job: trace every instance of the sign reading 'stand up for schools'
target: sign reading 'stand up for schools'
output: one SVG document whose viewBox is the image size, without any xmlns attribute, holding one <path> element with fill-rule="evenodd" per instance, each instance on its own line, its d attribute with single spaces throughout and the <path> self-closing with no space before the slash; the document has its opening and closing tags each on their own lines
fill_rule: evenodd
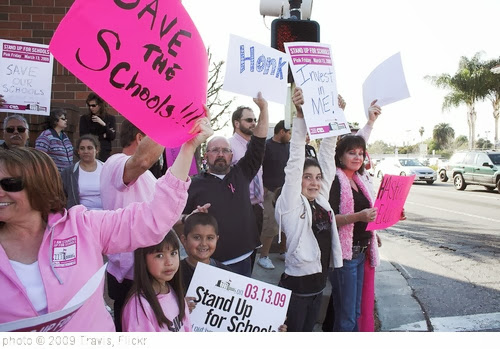
<svg viewBox="0 0 500 349">
<path fill-rule="evenodd" d="M 208 70 L 208 57 L 202 40 L 194 24 L 179 0 L 162 1 L 158 0 L 144 1 L 108 0 L 76 0 L 60 24 L 52 39 L 49 48 L 54 57 L 84 83 L 102 97 L 118 111 L 149 136 L 162 145 L 173 148 L 178 146 L 195 136 L 189 133 L 196 119 L 205 116 L 203 106 L 206 102 L 206 97 Z"/>
<path fill-rule="evenodd" d="M 290 58 L 290 66 L 294 80 L 297 86 L 302 88 L 305 99 L 303 109 L 305 119 L 309 135 L 311 139 L 317 139 L 350 133 L 350 129 L 342 109 L 338 105 L 338 96 L 336 82 L 336 76 L 330 46 L 326 44 L 307 42 L 292 42 L 290 43 L 285 43 L 285 49 Z"/>
<path fill-rule="evenodd" d="M 3 95 L 6 102 L 0 107 L 0 112 L 8 112 L 41 115 L 49 115 L 50 111 L 51 94 L 53 63 L 53 58 L 49 51 L 48 46 L 40 44 L 0 39 L 0 94 Z"/>
</svg>

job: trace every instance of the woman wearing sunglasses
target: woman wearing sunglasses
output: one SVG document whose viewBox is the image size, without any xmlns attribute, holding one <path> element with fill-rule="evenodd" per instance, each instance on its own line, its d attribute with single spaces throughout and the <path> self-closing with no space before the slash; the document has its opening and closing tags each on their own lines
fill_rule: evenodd
<svg viewBox="0 0 500 349">
<path fill-rule="evenodd" d="M 116 136 L 116 121 L 115 116 L 107 113 L 106 104 L 103 99 L 93 92 L 91 92 L 87 97 L 86 102 L 88 109 L 88 113 L 80 117 L 79 128 L 79 135 L 90 134 L 96 135 L 101 145 L 101 149 L 98 156 L 99 160 L 105 162 L 111 153 L 112 147 L 112 142 Z"/>
<path fill-rule="evenodd" d="M 208 117 L 197 120 L 190 132 L 196 136 L 181 146 L 179 155 L 166 174 L 157 181 L 153 201 L 133 204 L 115 211 L 87 210 L 83 205 L 77 205 L 68 210 L 64 209 L 66 199 L 58 171 L 50 157 L 42 152 L 27 148 L 19 148 L 9 151 L 0 151 L 0 283 L 1 287 L 0 308 L 0 325 L 18 320 L 30 318 L 61 310 L 103 265 L 102 255 L 123 252 L 157 244 L 179 219 L 187 200 L 187 192 L 190 182 L 188 175 L 195 149 L 213 134 Z M 115 331 L 115 326 L 103 300 L 104 284 L 102 280 L 99 287 L 65 325 L 63 331 Z"/>
<path fill-rule="evenodd" d="M 67 119 L 65 109 L 55 109 L 52 110 L 48 119 L 48 123 L 49 127 L 39 135 L 35 142 L 35 149 L 45 152 L 52 158 L 60 172 L 67 167 L 73 165 L 73 147 L 71 142 L 67 135 L 64 132 L 67 126 Z"/>
<path fill-rule="evenodd" d="M 76 205 L 81 204 L 91 210 L 97 209 L 98 210 L 102 209 L 102 203 L 100 193 L 100 177 L 103 165 L 103 162 L 95 158 L 99 152 L 99 142 L 95 136 L 90 134 L 82 135 L 77 141 L 75 153 L 80 160 L 74 165 L 66 168 L 61 172 L 64 190 L 67 196 L 67 207 L 68 209 Z"/>
</svg>

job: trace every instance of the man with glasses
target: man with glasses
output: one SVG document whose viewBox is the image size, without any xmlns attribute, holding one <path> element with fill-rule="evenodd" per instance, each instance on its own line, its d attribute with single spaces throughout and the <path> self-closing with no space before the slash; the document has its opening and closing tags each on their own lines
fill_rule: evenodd
<svg viewBox="0 0 500 349">
<path fill-rule="evenodd" d="M 26 120 L 22 115 L 18 114 L 14 114 L 7 116 L 4 120 L 3 124 L 4 136 L 4 143 L 0 146 L 4 149 L 11 149 L 15 147 L 22 147 L 26 146 L 29 138 L 29 126 Z"/>
<path fill-rule="evenodd" d="M 199 206 L 208 203 L 212 204 L 207 211 L 216 218 L 219 226 L 219 238 L 216 250 L 212 257 L 222 262 L 230 267 L 233 272 L 251 277 L 251 256 L 254 250 L 260 245 L 259 234 L 250 198 L 249 185 L 257 174 L 261 166 L 264 155 L 265 143 L 268 127 L 268 104 L 260 92 L 254 101 L 260 109 L 259 122 L 255 125 L 254 119 L 239 125 L 252 130 L 245 155 L 232 167 L 233 152 L 229 141 L 223 137 L 214 137 L 208 142 L 205 156 L 208 166 L 208 171 L 194 177 L 188 191 L 189 197 L 183 213 L 187 215 Z M 254 118 L 252 113 L 248 118 Z"/>
<path fill-rule="evenodd" d="M 252 109 L 244 106 L 240 106 L 233 112 L 232 117 L 233 130 L 234 130 L 233 136 L 228 139 L 233 153 L 232 165 L 236 164 L 245 154 L 247 147 L 257 123 L 257 120 Z M 262 178 L 262 165 L 257 174 L 251 182 L 249 187 L 251 204 L 254 212 L 256 221 L 258 234 L 261 234 L 263 222 L 264 197 L 263 196 L 264 190 Z M 257 250 L 254 250 L 251 256 L 251 265 L 253 271 L 253 267 Z"/>
</svg>

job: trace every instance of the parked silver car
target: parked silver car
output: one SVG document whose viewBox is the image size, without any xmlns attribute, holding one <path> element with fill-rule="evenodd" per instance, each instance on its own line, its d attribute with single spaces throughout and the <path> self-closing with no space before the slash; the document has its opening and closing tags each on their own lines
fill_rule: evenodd
<svg viewBox="0 0 500 349">
<path fill-rule="evenodd" d="M 398 175 L 405 176 L 416 174 L 415 175 L 414 183 L 416 181 L 424 181 L 428 184 L 432 184 L 437 180 L 437 175 L 435 171 L 431 168 L 423 165 L 418 159 L 410 158 L 388 158 L 383 160 L 377 165 L 375 170 L 378 178 L 382 178 L 384 174 Z"/>
</svg>

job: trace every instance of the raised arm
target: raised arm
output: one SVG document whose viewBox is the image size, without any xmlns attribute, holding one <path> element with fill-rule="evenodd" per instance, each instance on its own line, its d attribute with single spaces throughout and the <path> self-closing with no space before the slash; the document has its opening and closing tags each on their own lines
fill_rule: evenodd
<svg viewBox="0 0 500 349">
<path fill-rule="evenodd" d="M 368 109 L 368 116 L 369 114 L 368 120 L 365 126 L 356 133 L 356 135 L 360 136 L 366 141 L 364 142 L 368 142 L 370 136 L 373 129 L 374 124 L 378 117 L 381 113 L 381 107 L 376 104 L 377 100 L 373 100 L 375 101 L 372 101 L 369 108 Z"/>
<path fill-rule="evenodd" d="M 297 117 L 293 120 L 292 135 L 290 145 L 290 154 L 285 170 L 285 182 L 278 200 L 280 201 L 279 208 L 281 213 L 285 212 L 301 203 L 301 194 L 302 188 L 300 184 L 303 172 L 305 157 L 305 153 L 306 125 L 304 119 L 303 111 L 301 106 L 304 102 L 302 91 L 300 88 L 296 88 L 292 97 L 292 100 L 297 110 Z"/>
<path fill-rule="evenodd" d="M 170 168 L 171 173 L 180 180 L 187 180 L 189 173 L 189 171 L 196 148 L 206 141 L 209 137 L 213 135 L 213 130 L 210 124 L 210 113 L 207 107 L 205 106 L 206 117 L 197 119 L 189 133 L 197 135 L 182 145 L 179 153 L 173 164 Z"/>
<path fill-rule="evenodd" d="M 261 92 L 259 92 L 258 97 L 253 99 L 259 108 L 260 112 L 259 119 L 257 124 L 253 131 L 253 135 L 260 138 L 266 138 L 268 131 L 269 126 L 268 111 L 268 105 L 267 100 L 264 99 Z"/>
<path fill-rule="evenodd" d="M 147 136 L 144 136 L 139 143 L 135 152 L 126 162 L 123 175 L 123 182 L 128 185 L 129 183 L 133 182 L 153 165 L 157 161 L 164 150 L 164 147 Z"/>
</svg>

